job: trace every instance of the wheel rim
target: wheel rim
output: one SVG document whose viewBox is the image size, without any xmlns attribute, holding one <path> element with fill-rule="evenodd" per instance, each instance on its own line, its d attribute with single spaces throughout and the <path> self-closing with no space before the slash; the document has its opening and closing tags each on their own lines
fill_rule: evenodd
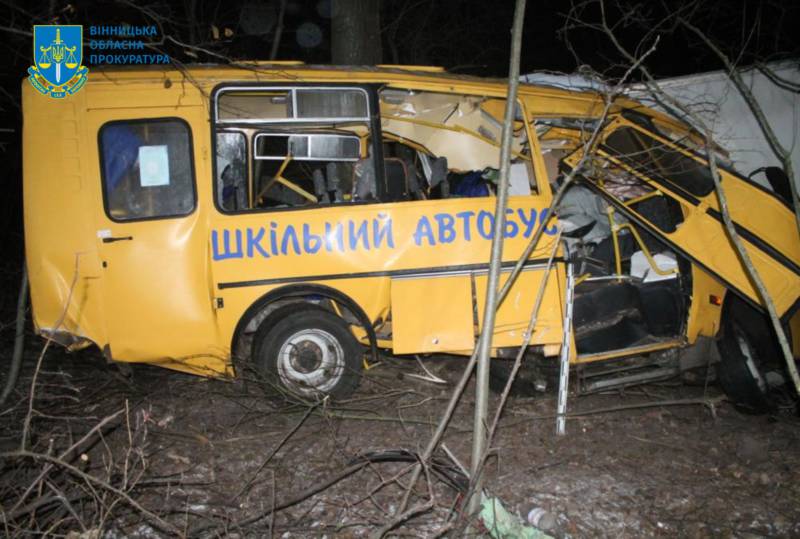
<svg viewBox="0 0 800 539">
<path fill-rule="evenodd" d="M 741 329 L 736 328 L 735 333 L 736 340 L 739 348 L 746 361 L 747 368 L 757 384 L 759 389 L 762 393 L 766 393 L 767 389 L 767 384 L 758 367 L 756 359 L 756 355 L 753 350 L 748 339 Z"/>
<path fill-rule="evenodd" d="M 341 379 L 344 369 L 344 351 L 338 340 L 331 334 L 323 330 L 315 328 L 298 331 L 285 340 L 278 353 L 277 367 L 281 382 L 287 387 L 296 392 L 309 395 L 329 392 Z"/>
</svg>

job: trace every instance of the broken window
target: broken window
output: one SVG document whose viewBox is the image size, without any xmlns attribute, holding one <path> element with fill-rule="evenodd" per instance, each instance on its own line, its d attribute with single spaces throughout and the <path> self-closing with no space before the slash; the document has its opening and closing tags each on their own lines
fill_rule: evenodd
<svg viewBox="0 0 800 539">
<path fill-rule="evenodd" d="M 619 158 L 625 163 L 661 184 L 696 197 L 706 196 L 713 191 L 714 185 L 707 165 L 688 156 L 650 136 L 636 129 L 629 127 L 621 127 L 610 134 L 605 142 L 605 146 L 610 149 L 614 156 Z"/>
<path fill-rule="evenodd" d="M 182 119 L 156 119 L 109 122 L 101 127 L 99 138 L 103 192 L 106 212 L 112 220 L 123 221 L 182 216 L 193 212 L 196 201 L 193 172 L 193 160 L 191 139 L 189 127 Z"/>
<path fill-rule="evenodd" d="M 244 209 L 306 207 L 315 205 L 360 202 L 394 202 L 435 198 L 494 196 L 496 191 L 504 99 L 490 97 L 384 88 L 379 94 L 381 106 L 381 140 L 376 141 L 370 119 L 369 87 L 233 87 L 220 89 L 215 96 L 215 111 L 218 130 L 241 130 L 250 156 L 249 199 L 243 209 L 240 197 L 235 203 L 223 201 L 218 206 L 225 211 Z M 512 139 L 511 196 L 526 196 L 538 192 L 526 125 L 519 106 Z M 226 189 L 226 180 L 219 177 L 216 190 Z M 382 161 L 375 161 L 377 144 L 381 144 Z M 223 198 L 230 197 L 232 189 L 228 186 Z"/>
<path fill-rule="evenodd" d="M 219 89 L 214 97 L 214 109 L 217 134 L 234 129 L 242 134 L 236 141 L 236 148 L 228 147 L 237 154 L 237 162 L 251 163 L 249 171 L 231 167 L 227 176 L 223 178 L 226 157 L 218 155 L 216 191 L 219 208 L 224 211 L 234 211 L 264 208 L 289 208 L 377 199 L 378 188 L 372 156 L 367 144 L 370 132 L 369 88 L 340 86 L 268 87 L 233 86 Z M 244 179 L 247 188 L 231 187 L 231 182 L 242 183 Z"/>
<path fill-rule="evenodd" d="M 413 198 L 442 198 L 491 196 L 495 195 L 498 176 L 497 170 L 505 100 L 483 96 L 421 91 L 397 88 L 385 88 L 380 93 L 382 128 L 384 138 L 411 149 L 416 154 L 414 158 L 403 157 L 409 177 L 409 187 Z M 525 123 L 519 106 L 512 138 L 511 196 L 523 196 L 537 192 L 537 188 Z"/>
<path fill-rule="evenodd" d="M 233 211 L 247 208 L 249 197 L 247 170 L 247 138 L 243 131 L 217 132 L 216 144 L 217 195 L 219 207 L 227 211 Z"/>
</svg>

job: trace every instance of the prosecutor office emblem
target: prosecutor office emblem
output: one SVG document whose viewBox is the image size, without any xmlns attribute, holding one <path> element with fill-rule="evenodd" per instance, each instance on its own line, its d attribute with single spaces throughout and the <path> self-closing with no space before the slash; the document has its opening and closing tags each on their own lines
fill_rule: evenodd
<svg viewBox="0 0 800 539">
<path fill-rule="evenodd" d="M 76 92 L 87 82 L 88 68 L 82 65 L 82 25 L 34 25 L 33 53 L 34 65 L 28 69 L 29 80 L 34 87 L 43 94 L 55 98 L 63 98 Z"/>
</svg>

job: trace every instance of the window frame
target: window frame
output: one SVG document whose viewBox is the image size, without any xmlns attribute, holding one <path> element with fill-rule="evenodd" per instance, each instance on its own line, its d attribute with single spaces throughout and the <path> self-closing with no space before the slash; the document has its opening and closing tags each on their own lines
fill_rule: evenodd
<svg viewBox="0 0 800 539">
<path fill-rule="evenodd" d="M 691 155 L 705 165 L 709 167 L 709 157 L 699 148 L 695 148 L 688 145 L 677 140 L 673 140 L 665 134 L 660 132 L 655 125 L 656 130 L 652 130 L 634 122 L 625 116 L 627 109 L 621 113 L 621 116 L 633 124 L 638 130 L 643 132 L 654 138 L 660 139 Z M 717 159 L 716 165 L 718 169 L 756 189 L 770 196 L 779 202 L 790 211 L 794 211 L 790 203 L 779 196 L 769 188 L 744 175 L 729 164 L 724 163 Z M 698 131 L 688 124 L 686 127 L 687 134 Z M 722 177 L 719 180 L 724 181 Z"/>
<path fill-rule="evenodd" d="M 371 154 L 376 163 L 381 163 L 376 168 L 376 181 L 380 196 L 385 196 L 385 176 L 383 164 L 383 145 L 374 141 L 382 141 L 382 136 L 378 90 L 383 85 L 374 83 L 354 83 L 344 84 L 332 82 L 280 83 L 238 81 L 221 83 L 215 86 L 210 93 L 211 106 L 209 106 L 211 149 L 212 161 L 212 178 L 216 180 L 217 175 L 216 150 L 216 133 L 228 129 L 257 129 L 261 126 L 274 126 L 276 122 L 231 120 L 219 122 L 217 115 L 217 101 L 219 95 L 229 91 L 287 90 L 292 88 L 307 89 L 327 89 L 336 90 L 359 89 L 367 95 L 368 118 L 355 120 L 333 119 L 316 120 L 305 118 L 286 122 L 291 130 L 307 124 L 323 122 L 332 123 L 362 122 L 368 126 Z M 218 203 L 217 182 L 212 180 L 212 199 L 215 210 L 221 215 L 230 217 L 235 216 L 278 212 L 311 211 L 329 209 L 337 206 L 331 205 L 315 205 L 311 206 L 250 208 L 244 210 L 232 211 L 225 210 Z M 253 157 L 254 150 L 251 143 L 247 145 L 251 191 L 255 191 L 255 178 L 252 170 L 256 161 Z M 349 206 L 384 204 L 389 203 L 382 200 L 349 202 Z"/>
<path fill-rule="evenodd" d="M 196 181 L 196 172 L 194 152 L 193 132 L 189 123 L 186 119 L 179 117 L 146 117 L 144 118 L 130 118 L 107 121 L 102 124 L 97 132 L 97 138 L 101 186 L 104 212 L 107 218 L 115 223 L 122 224 L 149 221 L 185 218 L 196 212 L 198 205 L 198 195 Z M 109 195 L 106 180 L 106 162 L 102 136 L 105 129 L 110 126 L 126 124 L 163 123 L 176 122 L 185 126 L 188 139 L 188 143 L 191 179 L 192 199 L 192 207 L 185 213 L 158 215 L 143 217 L 136 217 L 128 219 L 119 219 L 111 215 L 109 207 Z"/>
<path fill-rule="evenodd" d="M 352 85 L 331 85 L 299 84 L 289 85 L 273 84 L 260 84 L 256 85 L 231 85 L 218 88 L 212 93 L 213 105 L 212 109 L 214 125 L 223 125 L 247 124 L 256 125 L 281 124 L 287 123 L 296 124 L 322 122 L 342 123 L 347 122 L 364 122 L 369 123 L 373 113 L 370 94 L 364 86 Z M 274 119 L 270 118 L 262 119 L 221 119 L 219 113 L 219 98 L 226 93 L 244 93 L 256 91 L 269 91 L 271 90 L 287 91 L 291 95 L 292 105 L 292 117 Z M 330 117 L 326 118 L 302 117 L 297 117 L 297 90 L 352 90 L 360 92 L 365 96 L 366 116 L 362 117 Z"/>
<path fill-rule="evenodd" d="M 714 184 L 709 172 L 707 185 L 701 190 L 697 190 L 692 186 L 675 179 L 673 175 L 667 175 L 661 170 L 650 170 L 638 161 L 636 157 L 632 157 L 627 153 L 622 153 L 607 142 L 614 135 L 627 130 L 650 139 L 654 145 L 645 147 L 645 141 L 641 137 L 634 140 L 643 147 L 635 153 L 647 153 L 648 157 L 660 169 L 663 164 L 660 159 L 652 156 L 652 150 L 662 148 L 667 154 L 671 153 L 683 159 L 694 162 L 699 170 L 707 170 L 708 164 L 707 160 L 693 152 L 684 153 L 679 146 L 673 145 L 671 141 L 642 129 L 638 129 L 636 125 L 627 125 L 623 124 L 616 127 L 606 133 L 601 146 L 603 150 L 617 160 L 638 171 L 655 182 L 679 194 L 688 200 L 702 200 L 714 192 Z M 678 170 L 678 174 L 684 172 Z"/>
<path fill-rule="evenodd" d="M 258 140 L 262 137 L 281 137 L 286 136 L 288 145 L 288 139 L 293 136 L 304 136 L 309 137 L 309 150 L 311 146 L 310 142 L 312 141 L 311 137 L 346 137 L 357 140 L 360 148 L 360 136 L 353 134 L 319 133 L 308 133 L 274 132 L 260 131 L 255 133 L 253 137 L 252 150 L 253 160 L 277 161 L 285 160 L 287 156 L 277 157 L 258 157 L 257 152 Z M 326 160 L 332 162 L 357 162 L 361 158 L 330 158 L 316 159 L 308 157 L 302 157 L 290 156 L 293 161 L 321 161 Z"/>
<path fill-rule="evenodd" d="M 250 136 L 244 130 L 233 128 L 221 128 L 214 133 L 213 138 L 213 168 L 214 174 L 212 178 L 213 187 L 212 196 L 216 197 L 220 194 L 218 182 L 220 180 L 216 176 L 217 146 L 217 136 L 221 134 L 233 134 L 241 136 L 244 142 L 245 160 L 245 182 L 247 190 L 247 203 L 250 204 L 252 200 L 251 169 L 249 147 Z M 242 210 L 233 210 L 228 213 L 238 213 Z M 215 207 L 218 203 L 215 197 L 214 203 Z"/>
</svg>

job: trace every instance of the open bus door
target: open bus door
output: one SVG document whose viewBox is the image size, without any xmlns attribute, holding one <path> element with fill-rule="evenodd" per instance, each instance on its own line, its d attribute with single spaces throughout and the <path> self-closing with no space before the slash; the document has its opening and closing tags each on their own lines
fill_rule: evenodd
<svg viewBox="0 0 800 539">
<path fill-rule="evenodd" d="M 581 172 L 584 183 L 611 204 L 624 216 L 712 275 L 749 303 L 761 308 L 762 302 L 725 230 L 711 173 L 706 159 L 697 152 L 671 140 L 664 135 L 619 116 L 609 123 L 596 149 L 590 172 Z M 740 236 L 780 315 L 787 321 L 800 303 L 800 238 L 792 210 L 784 201 L 764 188 L 738 175 L 726 167 L 719 166 L 721 184 L 727 197 L 729 213 Z M 670 219 L 660 220 L 641 210 L 643 200 L 660 196 Z M 612 177 L 636 185 L 646 194 L 630 197 L 610 188 L 606 180 Z M 584 151 L 580 149 L 564 160 L 566 168 L 575 167 Z"/>
</svg>

